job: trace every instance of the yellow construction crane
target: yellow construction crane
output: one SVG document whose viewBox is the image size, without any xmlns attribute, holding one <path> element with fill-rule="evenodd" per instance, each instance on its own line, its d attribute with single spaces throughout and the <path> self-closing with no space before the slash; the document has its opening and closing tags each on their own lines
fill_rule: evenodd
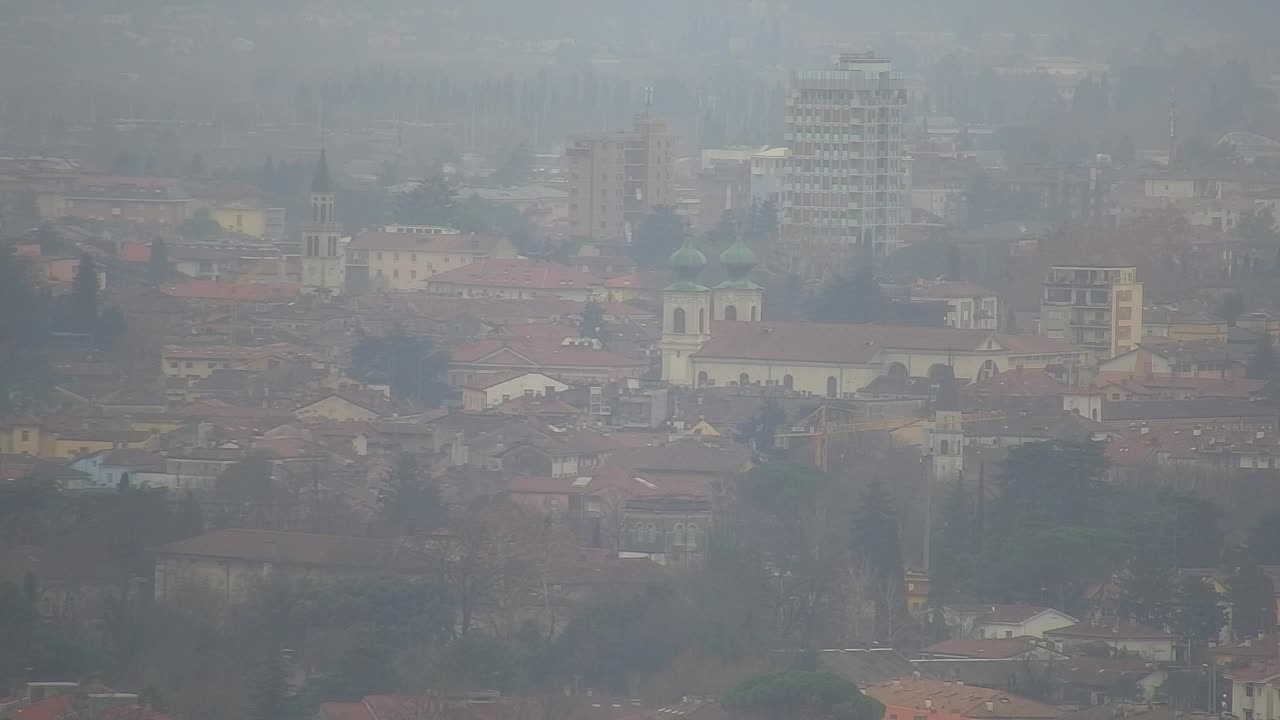
<svg viewBox="0 0 1280 720">
<path fill-rule="evenodd" d="M 832 416 L 837 413 L 850 414 L 848 409 L 823 405 L 798 423 L 791 426 L 789 430 L 775 433 L 775 440 L 783 440 L 791 438 L 814 438 L 814 464 L 825 473 L 828 469 L 828 451 L 831 437 L 855 434 L 861 432 L 881 431 L 894 432 L 925 421 L 926 417 L 904 416 L 854 422 L 834 422 Z M 988 411 L 961 414 L 960 422 L 964 423 L 1004 419 L 1007 415 L 1002 411 Z"/>
</svg>

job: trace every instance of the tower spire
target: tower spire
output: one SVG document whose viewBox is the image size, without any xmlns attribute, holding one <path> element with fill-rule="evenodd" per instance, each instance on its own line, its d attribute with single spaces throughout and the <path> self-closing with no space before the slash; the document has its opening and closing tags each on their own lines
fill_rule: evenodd
<svg viewBox="0 0 1280 720">
<path fill-rule="evenodd" d="M 311 187 L 311 193 L 329 193 L 333 192 L 333 184 L 328 167 L 325 148 L 322 146 L 318 163 Z"/>
</svg>

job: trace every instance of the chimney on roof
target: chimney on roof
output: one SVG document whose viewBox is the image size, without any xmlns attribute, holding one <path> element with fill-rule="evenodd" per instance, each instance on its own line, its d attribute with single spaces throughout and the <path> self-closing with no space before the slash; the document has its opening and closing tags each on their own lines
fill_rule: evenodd
<svg viewBox="0 0 1280 720">
<path fill-rule="evenodd" d="M 925 709 L 933 710 L 933 701 L 930 697 L 924 700 Z"/>
<path fill-rule="evenodd" d="M 987 712 L 994 712 L 995 706 L 993 701 L 989 700 L 985 702 L 985 708 Z"/>
<path fill-rule="evenodd" d="M 1150 428 L 1144 424 L 1140 429 L 1140 434 L 1144 436 L 1149 434 Z"/>
</svg>

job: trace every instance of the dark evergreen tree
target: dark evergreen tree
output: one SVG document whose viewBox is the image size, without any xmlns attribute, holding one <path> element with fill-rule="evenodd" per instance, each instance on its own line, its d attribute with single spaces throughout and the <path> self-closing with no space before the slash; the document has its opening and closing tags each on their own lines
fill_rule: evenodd
<svg viewBox="0 0 1280 720">
<path fill-rule="evenodd" d="M 426 532 L 440 526 L 446 518 L 446 509 L 441 499 L 438 487 L 434 479 L 422 471 L 413 455 L 406 453 L 400 453 L 386 485 L 386 491 L 382 498 L 378 514 L 380 523 L 385 532 L 397 535 L 408 535 Z"/>
<path fill-rule="evenodd" d="M 393 398 L 417 402 L 434 407 L 444 400 L 447 391 L 440 379 L 448 364 L 447 353 L 435 351 L 431 337 L 407 335 L 402 326 L 396 325 L 388 335 L 381 338 L 361 333 L 352 354 L 352 374 L 363 382 L 388 384 Z"/>
<path fill-rule="evenodd" d="M 786 412 L 775 398 L 769 397 L 762 402 L 759 412 L 751 419 L 741 424 L 738 429 L 738 438 L 740 442 L 749 443 L 760 453 L 776 453 L 775 436 L 779 426 L 786 422 L 787 418 Z"/>
<path fill-rule="evenodd" d="M 884 321 L 889 310 L 889 300 L 876 279 L 872 270 L 864 265 L 851 275 L 833 278 L 820 289 L 808 311 L 809 319 L 814 322 L 837 323 L 871 323 Z"/>
<path fill-rule="evenodd" d="M 188 492 L 178 504 L 173 512 L 173 521 L 172 540 L 180 540 L 198 536 L 205 533 L 205 522 L 203 508 L 192 492 Z"/>
<path fill-rule="evenodd" d="M 897 517 L 888 498 L 885 494 L 878 478 L 873 478 L 868 484 L 859 501 L 853 524 L 853 553 L 861 562 L 867 573 L 869 587 L 875 605 L 878 640 L 892 642 L 900 631 L 907 612 L 904 573 Z"/>
<path fill-rule="evenodd" d="M 1275 594 L 1273 584 L 1254 559 L 1246 556 L 1229 581 L 1228 597 L 1232 605 L 1232 628 L 1238 636 L 1249 637 L 1262 633 L 1270 632 L 1276 625 Z"/>
<path fill-rule="evenodd" d="M 631 255 L 642 268 L 655 268 L 664 266 L 670 256 L 683 244 L 687 230 L 685 224 L 672 207 L 664 206 L 656 208 L 643 219 L 632 235 L 630 246 Z"/>
<path fill-rule="evenodd" d="M 456 191 L 445 177 L 437 176 L 428 179 L 412 191 L 400 195 L 396 202 L 395 215 L 396 222 L 405 224 L 424 225 L 455 226 L 458 220 L 459 206 Z"/>
<path fill-rule="evenodd" d="M 588 302 L 584 305 L 580 320 L 581 322 L 580 333 L 582 337 L 594 338 L 606 345 L 611 338 L 611 334 L 605 320 L 604 306 L 594 300 Z"/>
<path fill-rule="evenodd" d="M 92 333 L 97 326 L 99 313 L 98 300 L 100 285 L 97 269 L 97 263 L 89 253 L 81 253 L 79 263 L 72 284 L 69 321 L 70 328 L 77 332 Z"/>
<path fill-rule="evenodd" d="M 257 666 L 251 669 L 248 692 L 248 719 L 253 720 L 288 720 L 291 691 L 289 680 L 289 667 L 283 648 L 272 642 L 266 648 Z"/>
<path fill-rule="evenodd" d="M 945 500 L 941 516 L 932 538 L 930 556 L 931 575 L 930 592 L 935 605 L 950 601 L 977 599 L 978 584 L 975 539 L 977 533 L 974 502 L 962 479 L 956 478 Z"/>
<path fill-rule="evenodd" d="M 30 267 L 25 260 L 14 257 L 11 245 L 0 245 L 0 308 L 5 308 L 0 314 L 0 409 L 24 404 L 49 384 L 49 369 L 46 355 L 49 321 L 49 302 L 36 289 Z"/>
<path fill-rule="evenodd" d="M 167 245 L 162 237 L 156 236 L 151 243 L 148 264 L 148 279 L 151 284 L 156 285 L 162 284 L 167 280 L 169 273 L 169 264 L 167 252 Z"/>
<path fill-rule="evenodd" d="M 103 311 L 93 332 L 95 344 L 102 349 L 114 349 L 126 331 L 126 321 L 123 313 L 118 306 L 111 306 Z"/>
<path fill-rule="evenodd" d="M 1194 648 L 1201 649 L 1207 646 L 1210 641 L 1216 639 L 1227 621 L 1222 599 L 1214 589 L 1204 580 L 1198 577 L 1185 577 L 1177 584 L 1175 604 L 1171 619 L 1171 628 Z"/>
<path fill-rule="evenodd" d="M 1258 339 L 1253 356 L 1249 360 L 1246 369 L 1247 378 L 1261 380 L 1269 380 L 1276 374 L 1277 362 L 1275 350 L 1267 333 L 1263 333 Z"/>
<path fill-rule="evenodd" d="M 1248 540 L 1247 551 L 1258 564 L 1265 565 L 1280 565 L 1280 513 L 1270 513 L 1260 518 L 1250 531 Z"/>
</svg>

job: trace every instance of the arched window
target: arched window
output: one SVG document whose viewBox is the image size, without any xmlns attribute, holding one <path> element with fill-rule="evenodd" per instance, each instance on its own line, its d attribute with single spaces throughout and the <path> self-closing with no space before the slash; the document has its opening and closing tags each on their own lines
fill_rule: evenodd
<svg viewBox="0 0 1280 720">
<path fill-rule="evenodd" d="M 699 532 L 699 528 L 697 524 L 692 522 L 687 525 L 686 547 L 691 550 L 696 550 L 700 543 Z"/>
<path fill-rule="evenodd" d="M 739 377 L 739 386 L 746 386 L 750 384 L 749 374 L 745 373 L 741 373 Z"/>
<path fill-rule="evenodd" d="M 790 390 L 794 389 L 793 387 L 794 383 L 793 376 L 789 374 L 785 374 L 783 378 L 782 383 L 785 389 Z"/>
<path fill-rule="evenodd" d="M 996 364 L 994 360 L 989 359 L 984 362 L 979 371 L 977 379 L 980 381 L 988 380 L 993 378 L 999 374 L 998 366 Z"/>
<path fill-rule="evenodd" d="M 681 334 L 686 333 L 686 314 L 684 308 L 677 308 L 673 311 L 672 320 L 672 329 L 674 333 Z"/>
<path fill-rule="evenodd" d="M 646 527 L 646 541 L 649 543 L 655 543 L 657 540 L 658 533 L 656 525 L 653 523 L 648 523 Z"/>
<path fill-rule="evenodd" d="M 700 334 L 705 334 L 706 330 L 706 309 L 700 309 L 698 319 L 698 329 Z"/>
<path fill-rule="evenodd" d="M 753 305 L 750 309 L 750 320 L 753 322 L 757 320 L 757 308 Z"/>
<path fill-rule="evenodd" d="M 939 448 L 940 455 L 949 455 L 949 441 L 944 439 L 940 441 Z"/>
<path fill-rule="evenodd" d="M 645 539 L 645 530 L 644 523 L 638 521 L 634 526 L 632 533 L 634 542 L 641 545 Z"/>
<path fill-rule="evenodd" d="M 908 371 L 905 365 L 899 362 L 892 362 L 887 369 L 887 375 L 890 377 L 904 380 L 908 378 Z"/>
<path fill-rule="evenodd" d="M 706 371 L 699 371 L 697 378 L 697 386 L 702 387 L 706 385 L 708 381 L 708 376 Z"/>
<path fill-rule="evenodd" d="M 678 523 L 673 526 L 671 533 L 671 547 L 683 547 L 685 544 L 685 525 Z"/>
<path fill-rule="evenodd" d="M 834 398 L 838 397 L 838 383 L 837 378 L 833 376 L 829 376 L 827 380 L 826 394 L 828 398 Z"/>
<path fill-rule="evenodd" d="M 727 321 L 737 321 L 737 311 L 735 306 L 731 305 L 727 305 L 724 309 L 724 319 Z"/>
</svg>

